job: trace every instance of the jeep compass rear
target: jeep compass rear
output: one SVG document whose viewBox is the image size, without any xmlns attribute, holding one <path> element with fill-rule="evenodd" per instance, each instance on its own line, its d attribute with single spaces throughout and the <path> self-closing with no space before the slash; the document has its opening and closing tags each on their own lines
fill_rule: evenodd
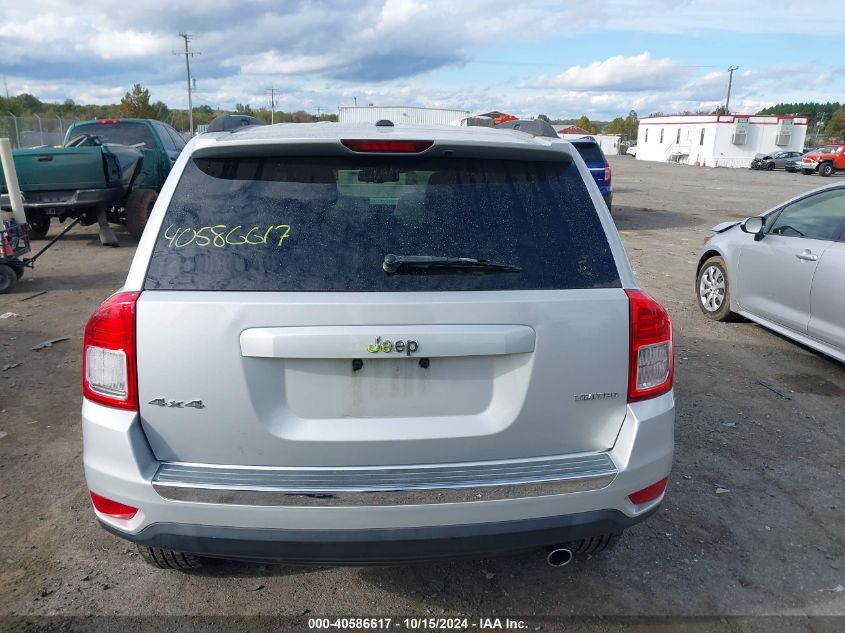
<svg viewBox="0 0 845 633">
<path fill-rule="evenodd" d="M 90 319 L 84 336 L 84 468 L 98 519 L 108 531 L 138 544 L 146 559 L 162 567 L 191 568 L 204 556 L 321 564 L 381 564 L 549 547 L 564 552 L 553 560 L 566 563 L 570 552 L 596 551 L 655 510 L 662 500 L 673 451 L 672 337 L 667 313 L 638 289 L 609 214 L 583 161 L 571 145 L 514 131 L 450 127 L 386 127 L 305 124 L 253 127 L 195 138 L 183 152 L 157 201 L 123 289 L 106 301 Z"/>
</svg>

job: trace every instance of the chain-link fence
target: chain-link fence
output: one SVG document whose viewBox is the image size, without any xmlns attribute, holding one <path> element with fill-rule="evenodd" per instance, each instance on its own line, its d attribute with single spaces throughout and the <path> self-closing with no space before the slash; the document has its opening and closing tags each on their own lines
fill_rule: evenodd
<svg viewBox="0 0 845 633">
<path fill-rule="evenodd" d="M 71 118 L 30 116 L 26 117 L 18 117 L 10 114 L 6 116 L 0 116 L 0 137 L 9 138 L 14 148 L 25 148 L 41 146 L 52 146 L 62 144 L 67 129 L 80 120 Z"/>
</svg>

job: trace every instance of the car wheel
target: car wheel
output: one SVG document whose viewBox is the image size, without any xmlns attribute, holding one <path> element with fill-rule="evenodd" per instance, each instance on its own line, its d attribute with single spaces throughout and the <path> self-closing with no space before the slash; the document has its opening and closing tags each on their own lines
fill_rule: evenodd
<svg viewBox="0 0 845 633">
<path fill-rule="evenodd" d="M 717 321 L 727 321 L 735 319 L 735 315 L 730 309 L 730 291 L 726 266 L 722 257 L 714 256 L 705 261 L 700 270 L 696 282 L 696 289 L 699 307 L 707 317 Z"/>
<path fill-rule="evenodd" d="M 0 264 L 0 294 L 4 294 L 11 291 L 16 284 L 18 278 L 14 270 L 9 266 L 4 264 Z"/>
<path fill-rule="evenodd" d="M 766 170 L 771 171 L 775 169 L 775 164 L 774 162 L 770 162 L 766 164 Z"/>
<path fill-rule="evenodd" d="M 819 174 L 824 177 L 830 177 L 834 172 L 834 168 L 831 162 L 826 162 L 819 166 Z"/>
<path fill-rule="evenodd" d="M 17 279 L 19 280 L 23 277 L 25 270 L 25 266 L 23 262 L 17 261 L 13 261 L 8 264 L 12 269 L 15 273 Z"/>
<path fill-rule="evenodd" d="M 29 226 L 29 235 L 31 239 L 45 239 L 49 230 L 51 222 L 51 216 L 40 215 L 33 217 L 27 217 L 27 223 Z"/>
<path fill-rule="evenodd" d="M 198 557 L 192 554 L 167 549 L 137 545 L 138 552 L 143 560 L 150 565 L 162 569 L 170 569 L 184 571 L 190 571 L 202 567 L 202 560 Z"/>
<path fill-rule="evenodd" d="M 149 217 L 158 195 L 155 190 L 147 189 L 136 189 L 130 193 L 129 197 L 126 204 L 126 222 L 128 231 L 136 240 L 140 240 Z"/>
</svg>

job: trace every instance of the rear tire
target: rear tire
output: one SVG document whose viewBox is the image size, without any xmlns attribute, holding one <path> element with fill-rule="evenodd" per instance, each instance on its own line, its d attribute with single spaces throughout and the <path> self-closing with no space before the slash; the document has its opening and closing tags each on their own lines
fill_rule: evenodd
<svg viewBox="0 0 845 633">
<path fill-rule="evenodd" d="M 23 277 L 25 270 L 25 265 L 21 262 L 12 262 L 8 264 L 16 274 L 16 278 L 19 280 Z"/>
<path fill-rule="evenodd" d="M 126 204 L 126 223 L 128 231 L 136 240 L 140 240 L 152 209 L 159 194 L 155 190 L 149 189 L 136 189 L 130 193 L 129 197 Z"/>
<path fill-rule="evenodd" d="M 696 279 L 696 294 L 698 306 L 708 318 L 718 321 L 728 321 L 735 320 L 736 316 L 730 309 L 730 288 L 726 265 L 722 257 L 715 256 L 706 260 L 700 269 Z"/>
<path fill-rule="evenodd" d="M 27 223 L 29 226 L 29 235 L 31 239 L 45 239 L 49 230 L 51 222 L 51 217 L 43 215 L 32 217 L 27 216 Z"/>
<path fill-rule="evenodd" d="M 826 177 L 832 176 L 835 170 L 832 163 L 826 162 L 819 166 L 818 170 L 821 176 Z"/>
<path fill-rule="evenodd" d="M 17 283 L 18 277 L 15 271 L 11 266 L 4 264 L 0 264 L 0 294 L 4 294 L 10 292 Z"/>
<path fill-rule="evenodd" d="M 167 549 L 137 545 L 138 552 L 143 560 L 150 565 L 157 568 L 183 571 L 187 572 L 202 567 L 202 560 L 198 557 L 192 554 Z"/>
</svg>

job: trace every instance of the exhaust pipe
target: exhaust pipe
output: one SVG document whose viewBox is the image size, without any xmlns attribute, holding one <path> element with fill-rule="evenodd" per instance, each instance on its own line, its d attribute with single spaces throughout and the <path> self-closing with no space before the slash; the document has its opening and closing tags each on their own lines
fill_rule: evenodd
<svg viewBox="0 0 845 633">
<path fill-rule="evenodd" d="M 571 562 L 573 555 L 572 551 L 567 547 L 555 547 L 549 551 L 547 558 L 547 562 L 550 566 L 558 568 L 566 566 Z"/>
</svg>

